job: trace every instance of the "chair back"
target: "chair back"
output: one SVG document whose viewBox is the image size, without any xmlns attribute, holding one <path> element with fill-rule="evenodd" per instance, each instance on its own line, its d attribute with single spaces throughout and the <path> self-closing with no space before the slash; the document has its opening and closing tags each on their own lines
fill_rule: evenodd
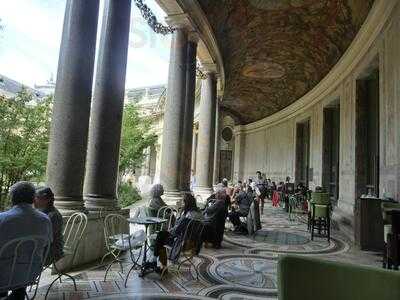
<svg viewBox="0 0 400 300">
<path fill-rule="evenodd" d="M 383 220 L 385 224 L 391 224 L 391 214 L 388 214 L 387 212 L 392 209 L 399 209 L 400 211 L 400 203 L 387 202 L 387 203 L 382 201 L 381 203 L 381 207 Z"/>
<path fill-rule="evenodd" d="M 326 205 L 330 204 L 330 198 L 329 193 L 317 192 L 312 192 L 312 202 L 316 204 Z"/>
<path fill-rule="evenodd" d="M 122 247 L 129 247 L 129 234 L 127 239 L 124 233 L 124 229 L 128 227 L 129 223 L 124 217 L 118 214 L 109 214 L 105 217 L 104 224 L 104 233 L 106 248 L 110 251 L 112 250 L 111 246 L 117 241 L 122 244 Z"/>
<path fill-rule="evenodd" d="M 168 231 L 175 225 L 176 217 L 178 213 L 178 212 L 175 208 L 168 206 L 163 206 L 158 210 L 157 215 L 158 218 L 166 219 L 168 221 L 165 223 L 161 224 L 159 230 L 164 230 Z"/>
<path fill-rule="evenodd" d="M 85 232 L 87 224 L 87 216 L 82 212 L 77 212 L 69 216 L 63 233 L 64 239 L 64 248 L 69 250 L 72 252 L 71 265 L 73 265 L 74 260 L 79 244 L 82 239 L 83 235 Z"/>
<path fill-rule="evenodd" d="M 0 292 L 17 289 L 31 285 L 38 285 L 42 271 L 50 249 L 50 241 L 48 237 L 36 235 L 26 237 L 13 239 L 6 243 L 0 250 L 0 262 L 1 266 L 0 279 Z"/>
<path fill-rule="evenodd" d="M 182 250 L 185 251 L 196 251 L 196 252 L 200 250 L 203 240 L 202 238 L 205 225 L 201 221 L 195 220 L 190 220 L 187 226 L 183 237 Z"/>
</svg>

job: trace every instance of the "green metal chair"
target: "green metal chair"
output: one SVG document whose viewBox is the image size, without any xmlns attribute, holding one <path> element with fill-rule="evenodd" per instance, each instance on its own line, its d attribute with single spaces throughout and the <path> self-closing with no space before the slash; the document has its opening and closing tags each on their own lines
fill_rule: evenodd
<svg viewBox="0 0 400 300">
<path fill-rule="evenodd" d="M 310 202 L 311 207 L 310 208 L 310 218 L 311 236 L 311 240 L 315 239 L 314 238 L 314 232 L 316 225 L 318 228 L 318 233 L 321 234 L 323 230 L 329 242 L 330 240 L 330 223 L 331 205 L 329 195 L 328 193 L 318 192 L 312 192 L 312 198 Z"/>
<path fill-rule="evenodd" d="M 388 211 L 395 210 L 400 210 L 400 203 L 390 202 L 382 202 L 381 205 L 383 222 L 384 226 L 384 243 L 383 256 L 383 260 L 382 264 L 383 268 L 386 268 L 388 264 L 388 260 L 387 256 L 388 248 L 387 249 L 388 241 L 388 235 L 390 235 L 393 233 L 392 228 L 392 215 L 388 213 Z"/>
</svg>

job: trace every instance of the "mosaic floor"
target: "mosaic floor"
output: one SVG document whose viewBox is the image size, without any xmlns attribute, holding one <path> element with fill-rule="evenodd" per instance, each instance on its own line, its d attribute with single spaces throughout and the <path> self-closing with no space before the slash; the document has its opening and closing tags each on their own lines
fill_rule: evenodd
<svg viewBox="0 0 400 300">
<path fill-rule="evenodd" d="M 126 289 L 124 283 L 127 267 L 122 274 L 117 264 L 109 274 L 106 282 L 103 282 L 105 266 L 94 266 L 73 275 L 77 280 L 78 292 L 75 292 L 72 283 L 66 280 L 53 286 L 47 299 L 174 299 L 220 299 L 224 300 L 277 299 L 277 278 L 276 273 L 278 256 L 287 253 L 292 253 L 360 264 L 380 266 L 380 258 L 376 253 L 362 252 L 351 246 L 338 232 L 334 232 L 329 244 L 326 239 L 316 237 L 312 242 L 306 228 L 305 216 L 298 215 L 290 222 L 286 213 L 280 208 L 274 208 L 270 205 L 266 205 L 262 217 L 262 229 L 252 238 L 234 233 L 230 230 L 228 223 L 222 248 L 218 250 L 203 248 L 199 257 L 195 259 L 195 264 L 200 274 L 199 280 L 194 280 L 195 271 L 185 266 L 180 275 L 172 273 L 162 280 L 157 274 L 150 274 L 143 278 L 139 278 L 137 271 L 131 272 Z M 52 276 L 46 274 L 39 288 L 37 299 L 43 299 Z"/>
</svg>

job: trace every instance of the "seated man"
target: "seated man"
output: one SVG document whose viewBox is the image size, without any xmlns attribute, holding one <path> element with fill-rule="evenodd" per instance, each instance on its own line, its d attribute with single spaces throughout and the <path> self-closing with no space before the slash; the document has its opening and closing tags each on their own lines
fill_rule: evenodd
<svg viewBox="0 0 400 300">
<path fill-rule="evenodd" d="M 215 201 L 209 206 L 204 210 L 204 221 L 206 228 L 205 240 L 212 243 L 216 249 L 220 248 L 223 239 L 223 235 L 225 227 L 225 220 L 228 212 L 227 205 L 227 196 L 224 188 L 222 185 L 218 185 L 215 195 Z"/>
<path fill-rule="evenodd" d="M 35 208 L 36 208 L 47 215 L 51 221 L 53 234 L 53 242 L 51 245 L 47 260 L 45 265 L 49 265 L 56 262 L 64 256 L 63 247 L 64 247 L 63 232 L 62 234 L 63 221 L 62 217 L 60 213 L 54 206 L 54 195 L 52 191 L 49 187 L 40 187 L 36 189 L 36 193 L 34 203 Z"/>
<path fill-rule="evenodd" d="M 30 182 L 18 182 L 11 187 L 9 192 L 11 201 L 13 206 L 10 210 L 0 213 L 0 250 L 8 242 L 14 239 L 26 237 L 33 235 L 38 235 L 52 242 L 52 232 L 51 223 L 48 217 L 43 213 L 36 210 L 32 207 L 35 195 L 35 188 Z M 3 253 L 3 257 L 0 258 L 0 287 L 7 286 L 10 279 L 14 253 L 13 248 Z M 26 283 L 27 277 L 27 264 L 17 263 L 13 276 L 12 284 L 17 285 L 22 283 Z M 35 257 L 32 271 L 29 280 L 36 278 L 41 273 L 41 264 L 40 257 Z M 14 289 L 8 299 L 25 299 L 25 287 Z M 19 252 L 19 256 L 25 260 L 29 261 L 32 254 L 32 247 L 22 246 Z"/>
<path fill-rule="evenodd" d="M 235 227 L 235 231 L 238 232 L 244 231 L 241 226 L 240 216 L 241 217 L 247 217 L 248 214 L 250 209 L 251 201 L 251 193 L 250 196 L 247 192 L 243 191 L 240 191 L 236 197 L 235 199 L 235 203 L 236 209 L 234 207 L 232 210 L 228 215 L 229 219 Z"/>
</svg>

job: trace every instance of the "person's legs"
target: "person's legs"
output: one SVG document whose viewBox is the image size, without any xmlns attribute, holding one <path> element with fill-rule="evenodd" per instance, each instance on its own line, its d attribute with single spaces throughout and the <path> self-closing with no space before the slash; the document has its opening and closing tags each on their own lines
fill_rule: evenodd
<svg viewBox="0 0 400 300">
<path fill-rule="evenodd" d="M 26 288 L 18 288 L 20 289 L 13 290 L 11 294 L 5 299 L 9 300 L 25 300 Z"/>
<path fill-rule="evenodd" d="M 231 223 L 234 225 L 235 229 L 236 229 L 240 226 L 240 222 L 239 213 L 237 211 L 233 211 L 228 214 L 228 217 Z"/>
<path fill-rule="evenodd" d="M 169 240 L 170 233 L 166 231 L 160 231 L 157 235 L 155 242 L 154 249 L 154 257 L 159 257 L 161 263 L 163 267 L 167 267 L 167 257 L 166 250 L 164 246 L 168 243 L 168 238 Z"/>
</svg>

